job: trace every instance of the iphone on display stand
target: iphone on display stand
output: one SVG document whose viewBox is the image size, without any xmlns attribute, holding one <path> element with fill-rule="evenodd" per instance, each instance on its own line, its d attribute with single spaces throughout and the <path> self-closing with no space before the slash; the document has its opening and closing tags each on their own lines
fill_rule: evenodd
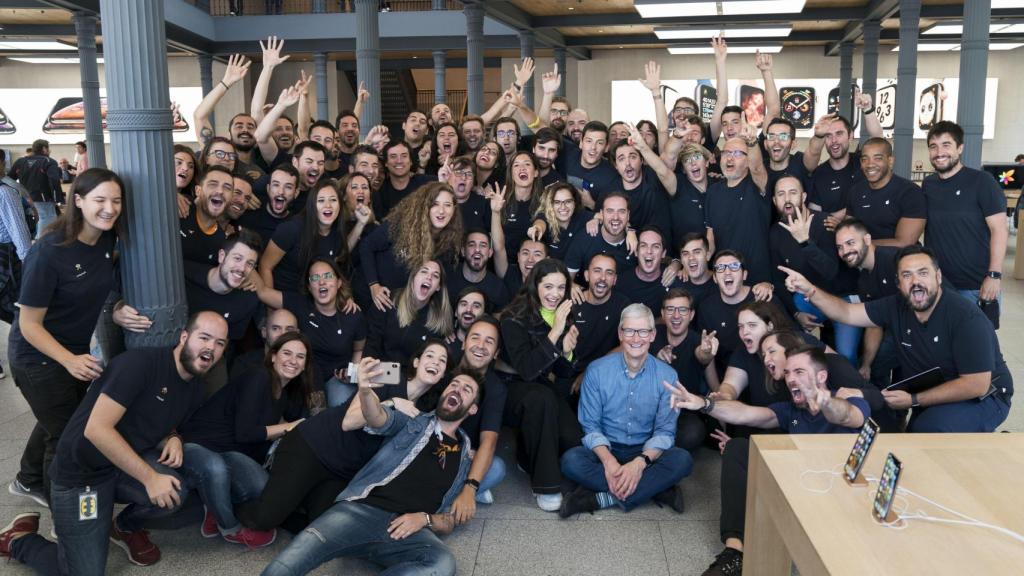
<svg viewBox="0 0 1024 576">
<path fill-rule="evenodd" d="M 890 452 L 886 459 L 872 508 L 872 514 L 878 522 L 893 523 L 899 518 L 892 510 L 892 505 L 896 494 L 898 481 L 902 470 L 902 463 Z"/>
<path fill-rule="evenodd" d="M 857 437 L 857 438 L 844 467 L 844 479 L 851 485 L 868 485 L 861 472 L 862 467 L 877 435 L 878 435 L 879 427 L 873 419 L 868 418 Z"/>
</svg>

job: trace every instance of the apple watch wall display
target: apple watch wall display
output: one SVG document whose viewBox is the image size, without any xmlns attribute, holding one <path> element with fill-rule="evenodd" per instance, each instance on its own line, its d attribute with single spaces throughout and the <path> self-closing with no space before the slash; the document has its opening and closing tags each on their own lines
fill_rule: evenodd
<svg viewBox="0 0 1024 576">
<path fill-rule="evenodd" d="M 851 111 L 844 114 L 840 113 L 840 88 L 837 86 L 829 91 L 827 102 L 827 114 L 840 114 L 848 118 L 852 123 L 852 127 L 855 131 L 859 124 L 859 114 L 855 114 Z M 855 97 L 859 90 L 859 87 L 855 81 L 851 87 L 851 103 L 853 103 Z"/>
<path fill-rule="evenodd" d="M 746 85 L 741 85 L 738 90 L 738 98 L 748 124 L 755 126 L 760 126 L 764 123 L 766 112 L 766 105 L 764 95 L 764 90 L 756 86 Z"/>
<path fill-rule="evenodd" d="M 890 523 L 898 520 L 897 516 L 892 510 L 892 505 L 896 494 L 898 481 L 902 470 L 902 463 L 890 452 L 886 459 L 872 508 L 872 515 L 880 522 Z"/>
<path fill-rule="evenodd" d="M 699 108 L 698 113 L 705 123 L 710 122 L 715 107 L 717 103 L 717 91 L 711 84 L 709 80 L 699 80 L 695 92 L 694 98 L 697 103 Z"/>
<path fill-rule="evenodd" d="M 866 460 L 866 458 L 879 432 L 879 426 L 873 419 L 868 418 L 858 435 L 844 467 L 844 477 L 847 482 L 852 485 L 867 485 L 867 482 L 861 474 L 861 470 Z"/>
<path fill-rule="evenodd" d="M 785 87 L 780 90 L 781 116 L 792 122 L 796 129 L 808 129 L 813 128 L 815 111 L 815 91 L 813 87 Z"/>
<path fill-rule="evenodd" d="M 877 90 L 875 101 L 876 114 L 880 124 L 883 129 L 892 129 L 895 125 L 895 121 L 894 117 L 896 98 L 896 86 L 891 84 Z"/>
<path fill-rule="evenodd" d="M 928 131 L 938 122 L 943 120 L 943 106 L 945 98 L 945 92 L 943 84 L 939 82 L 926 87 L 920 94 L 918 108 L 919 112 L 918 121 L 919 128 L 923 131 Z"/>
</svg>

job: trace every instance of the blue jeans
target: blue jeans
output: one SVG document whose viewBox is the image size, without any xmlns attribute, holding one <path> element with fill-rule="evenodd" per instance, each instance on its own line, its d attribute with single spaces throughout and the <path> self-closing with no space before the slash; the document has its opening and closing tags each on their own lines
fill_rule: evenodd
<svg viewBox="0 0 1024 576">
<path fill-rule="evenodd" d="M 855 366 L 859 366 L 858 360 L 860 343 L 863 333 L 863 328 L 832 321 L 833 327 L 836 352 L 845 357 Z M 793 297 L 794 304 L 798 311 L 813 314 L 818 322 L 824 322 L 827 318 L 817 307 L 812 304 L 802 295 L 796 293 Z M 852 302 L 850 295 L 841 297 L 848 302 Z"/>
<path fill-rule="evenodd" d="M 425 528 L 401 540 L 393 540 L 388 533 L 388 526 L 399 515 L 358 502 L 343 501 L 336 504 L 293 538 L 289 544 L 263 571 L 263 576 L 304 575 L 328 561 L 341 556 L 365 559 L 386 568 L 380 576 L 424 574 L 450 576 L 455 574 L 455 557 L 433 532 Z"/>
<path fill-rule="evenodd" d="M 242 526 L 234 514 L 233 505 L 258 498 L 268 480 L 268 474 L 260 465 L 247 455 L 234 451 L 218 453 L 197 444 L 185 443 L 182 470 L 192 486 L 196 488 L 202 500 L 217 520 L 218 528 L 222 535 L 236 534 Z"/>
<path fill-rule="evenodd" d="M 634 492 L 623 501 L 615 500 L 626 512 L 650 500 L 656 495 L 675 485 L 692 472 L 693 460 L 688 451 L 674 447 L 663 452 L 659 458 L 644 472 Z M 590 490 L 597 492 L 610 492 L 603 466 L 594 451 L 582 446 L 577 446 L 567 451 L 561 458 L 562 473 L 568 478 Z M 643 445 L 632 446 L 613 443 L 608 448 L 619 463 L 626 463 L 638 457 L 643 452 Z"/>
<path fill-rule="evenodd" d="M 357 391 L 356 385 L 340 381 L 335 377 L 331 377 L 324 385 L 328 407 L 334 407 L 342 405 L 353 397 Z"/>
<path fill-rule="evenodd" d="M 57 218 L 56 205 L 54 202 L 34 202 L 38 217 L 36 233 L 36 240 L 41 236 L 48 224 Z"/>
<path fill-rule="evenodd" d="M 973 304 L 977 305 L 980 298 L 980 289 L 976 290 L 957 290 L 959 294 L 966 298 Z M 1002 308 L 1003 298 L 1002 292 L 1001 290 L 997 298 L 1000 306 L 1000 310 Z"/>
<path fill-rule="evenodd" d="M 494 456 L 491 465 L 481 480 L 477 494 L 482 493 L 495 487 L 502 482 L 506 474 L 506 465 L 502 458 L 498 456 Z"/>
<path fill-rule="evenodd" d="M 914 409 L 907 427 L 907 432 L 920 433 L 972 433 L 993 432 L 1005 419 L 1009 411 L 1009 403 L 999 394 L 993 394 L 982 400 L 974 399 Z"/>
<path fill-rule="evenodd" d="M 79 520 L 80 501 L 79 497 L 86 489 L 81 486 L 62 486 L 55 482 L 51 484 L 50 507 L 58 542 L 54 543 L 37 534 L 27 535 L 15 541 L 11 548 L 11 557 L 31 567 L 39 574 L 69 576 L 101 576 L 105 573 L 111 523 L 115 521 L 123 531 L 135 531 L 141 529 L 146 521 L 172 515 L 180 509 L 181 505 L 164 509 L 151 503 L 143 485 L 133 478 L 119 471 L 115 476 L 88 488 L 96 492 L 97 499 L 96 520 Z M 158 473 L 172 476 L 181 481 L 181 477 L 176 471 L 158 463 L 160 452 L 150 451 L 143 455 L 144 461 Z M 129 504 L 114 520 L 112 515 L 115 502 Z M 181 504 L 185 502 L 187 487 L 183 485 L 179 495 Z"/>
</svg>

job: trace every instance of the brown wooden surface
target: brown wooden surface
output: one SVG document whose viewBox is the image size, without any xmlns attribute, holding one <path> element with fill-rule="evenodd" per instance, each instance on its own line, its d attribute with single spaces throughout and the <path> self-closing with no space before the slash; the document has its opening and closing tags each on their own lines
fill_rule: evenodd
<svg viewBox="0 0 1024 576">
<path fill-rule="evenodd" d="M 905 529 L 899 530 L 877 524 L 871 514 L 871 505 L 877 485 L 874 481 L 867 487 L 851 487 L 835 476 L 828 494 L 819 494 L 807 489 L 825 489 L 830 481 L 827 474 L 800 475 L 806 470 L 834 470 L 840 473 L 856 436 L 843 435 L 757 436 L 752 438 L 748 488 L 744 575 L 789 574 L 788 561 L 791 557 L 801 575 L 928 574 L 1024 574 L 1024 544 L 991 529 L 969 526 L 943 524 L 917 519 L 907 520 Z M 1016 434 L 910 434 L 879 435 L 863 469 L 866 477 L 878 478 L 887 453 L 891 451 L 904 463 L 899 485 L 978 520 L 1024 534 L 1024 437 Z M 925 501 L 900 494 L 894 509 L 910 514 L 921 510 L 935 517 L 955 518 Z"/>
</svg>

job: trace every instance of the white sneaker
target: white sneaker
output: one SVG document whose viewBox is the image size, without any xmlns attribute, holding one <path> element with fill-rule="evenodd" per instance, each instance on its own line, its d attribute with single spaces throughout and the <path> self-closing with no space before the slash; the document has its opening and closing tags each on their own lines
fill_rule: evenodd
<svg viewBox="0 0 1024 576">
<path fill-rule="evenodd" d="M 560 509 L 562 501 L 562 495 L 559 493 L 555 494 L 537 494 L 536 499 L 538 507 L 543 510 L 549 512 L 554 512 Z"/>
<path fill-rule="evenodd" d="M 490 490 L 485 490 L 485 491 L 477 493 L 476 498 L 476 502 L 484 504 L 493 504 L 494 500 L 494 496 Z"/>
</svg>

